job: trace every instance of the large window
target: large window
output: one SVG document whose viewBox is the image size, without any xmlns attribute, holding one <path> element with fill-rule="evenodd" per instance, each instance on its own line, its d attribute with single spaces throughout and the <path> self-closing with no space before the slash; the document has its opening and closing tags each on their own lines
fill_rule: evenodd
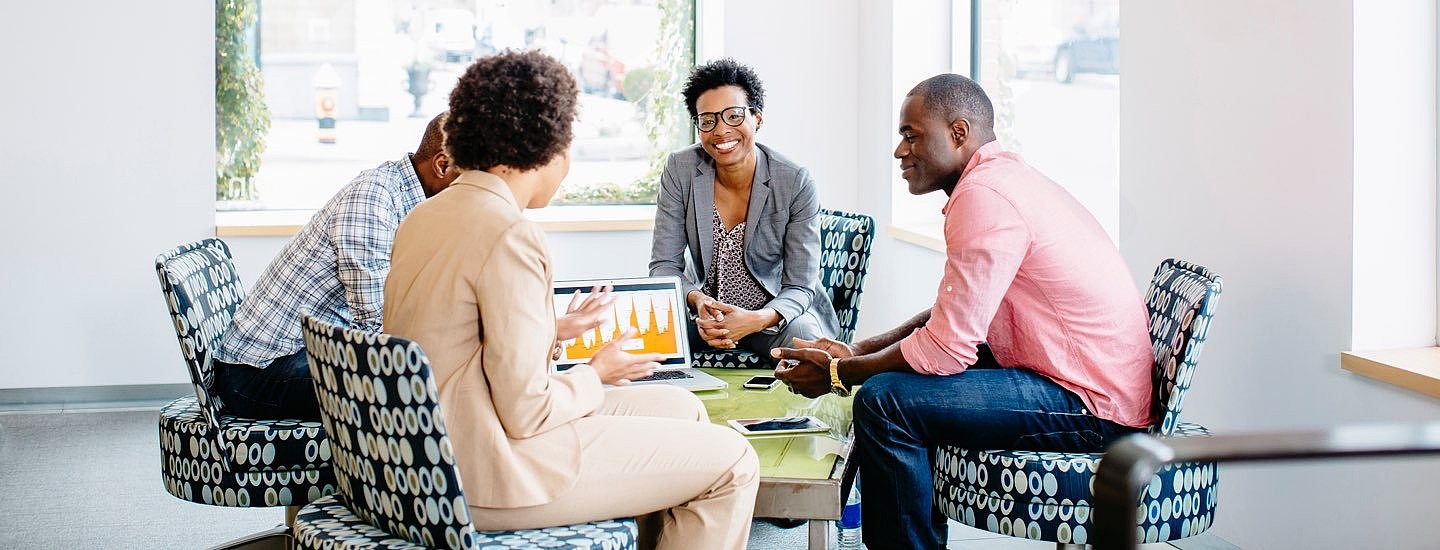
<svg viewBox="0 0 1440 550">
<path fill-rule="evenodd" d="M 1114 239 L 1118 233 L 1119 0 L 953 0 L 952 5 L 952 71 L 974 77 L 990 95 L 996 110 L 997 140 L 1072 193 L 1085 205 Z M 893 217 L 905 228 L 934 238 L 939 235 L 940 211 L 945 196 L 910 197 L 901 186 L 893 195 Z"/>
<path fill-rule="evenodd" d="M 1001 142 L 1072 193 L 1093 213 L 1114 240 L 1118 233 L 1119 0 L 974 0 L 971 70 L 978 70 L 978 80 L 995 102 L 997 135 Z"/>
<path fill-rule="evenodd" d="M 249 48 L 263 80 L 263 100 L 271 120 L 252 191 L 236 199 L 219 201 L 219 210 L 316 209 L 360 171 L 414 150 L 429 119 L 445 109 L 454 82 L 474 58 L 505 49 L 540 49 L 569 66 L 583 92 L 571 153 L 573 165 L 558 202 L 577 204 L 652 204 L 663 154 L 687 142 L 690 134 L 678 88 L 694 62 L 693 0 L 258 0 L 258 15 L 250 27 Z"/>
</svg>

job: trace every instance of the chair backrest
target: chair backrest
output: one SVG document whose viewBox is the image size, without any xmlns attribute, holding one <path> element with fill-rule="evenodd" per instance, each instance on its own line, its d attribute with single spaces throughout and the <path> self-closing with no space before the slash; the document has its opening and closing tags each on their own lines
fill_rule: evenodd
<svg viewBox="0 0 1440 550">
<path fill-rule="evenodd" d="M 1145 298 L 1149 319 L 1150 333 L 1154 356 L 1153 380 L 1156 393 L 1151 406 L 1159 421 L 1150 431 L 1165 436 L 1173 435 L 1184 403 L 1184 398 L 1190 386 L 1223 283 L 1223 279 L 1203 266 L 1172 258 L 1162 262 L 1155 272 Z"/>
<path fill-rule="evenodd" d="M 339 493 L 351 511 L 366 522 L 393 535 L 427 547 L 471 549 L 478 546 L 440 405 L 428 358 L 417 343 L 397 336 L 352 330 L 318 320 L 306 312 L 301 325 L 324 427 L 330 442 Z"/>
<path fill-rule="evenodd" d="M 829 293 L 840 324 L 839 340 L 847 343 L 852 341 L 857 326 L 860 300 L 867 271 L 871 248 L 874 238 L 874 219 L 868 215 L 825 209 L 820 212 L 822 249 L 821 260 L 821 283 Z"/>
<path fill-rule="evenodd" d="M 180 246 L 155 257 L 155 267 L 199 404 L 206 421 L 219 432 L 218 418 L 222 404 L 213 393 L 214 372 L 211 362 L 220 338 L 230 324 L 236 309 L 245 296 L 245 290 L 236 272 L 228 246 L 219 239 L 209 238 Z"/>
</svg>

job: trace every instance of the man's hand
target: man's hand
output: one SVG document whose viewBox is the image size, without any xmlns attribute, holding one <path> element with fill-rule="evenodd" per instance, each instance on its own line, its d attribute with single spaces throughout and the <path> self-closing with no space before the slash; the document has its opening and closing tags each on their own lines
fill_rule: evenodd
<svg viewBox="0 0 1440 550">
<path fill-rule="evenodd" d="M 857 349 L 852 345 L 837 341 L 826 337 L 822 337 L 814 341 L 810 341 L 796 337 L 792 339 L 796 348 L 809 349 L 818 349 L 824 351 L 834 358 L 846 358 L 858 355 Z"/>
<path fill-rule="evenodd" d="M 792 392 L 808 397 L 814 398 L 830 392 L 831 384 L 829 372 L 829 364 L 832 356 L 824 350 L 812 348 L 776 348 L 771 351 L 772 356 L 780 360 L 775 371 L 775 376 L 787 384 Z"/>
<path fill-rule="evenodd" d="M 581 292 L 577 290 L 573 295 L 565 315 L 556 320 L 556 339 L 561 342 L 578 337 L 585 332 L 603 324 L 613 308 L 614 297 L 612 293 L 613 287 L 608 285 L 593 287 L 590 293 L 582 298 Z"/>
<path fill-rule="evenodd" d="M 621 386 L 628 384 L 632 379 L 642 378 L 653 374 L 653 370 L 659 367 L 664 356 L 656 353 L 634 354 L 625 351 L 621 348 L 625 342 L 634 338 L 639 333 L 634 327 L 628 327 L 616 338 L 596 352 L 589 363 L 599 376 L 602 383 L 610 385 Z"/>
</svg>

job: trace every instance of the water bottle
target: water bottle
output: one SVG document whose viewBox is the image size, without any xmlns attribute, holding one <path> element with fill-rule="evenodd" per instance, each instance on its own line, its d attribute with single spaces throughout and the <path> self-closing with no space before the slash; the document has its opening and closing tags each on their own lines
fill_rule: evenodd
<svg viewBox="0 0 1440 550">
<path fill-rule="evenodd" d="M 858 473 L 842 511 L 838 525 L 838 547 L 842 550 L 860 550 L 864 548 L 861 538 L 861 500 Z"/>
</svg>

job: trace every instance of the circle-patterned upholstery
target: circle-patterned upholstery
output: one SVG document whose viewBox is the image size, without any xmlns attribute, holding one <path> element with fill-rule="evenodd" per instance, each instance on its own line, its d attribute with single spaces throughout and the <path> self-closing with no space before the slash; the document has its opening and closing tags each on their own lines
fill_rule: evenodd
<svg viewBox="0 0 1440 550">
<path fill-rule="evenodd" d="M 363 521 L 332 496 L 307 506 L 297 518 L 295 536 L 299 547 L 333 549 L 349 547 L 360 547 L 381 550 L 419 550 L 427 548 L 400 537 L 396 537 Z M 502 550 L 512 549 L 543 549 L 568 548 L 594 550 L 633 548 L 635 537 L 633 522 L 615 521 L 601 521 L 558 528 L 524 530 L 509 532 L 478 532 L 475 537 L 476 548 Z"/>
<path fill-rule="evenodd" d="M 286 506 L 303 504 L 335 492 L 335 478 L 329 463 L 330 450 L 321 424 L 296 420 L 257 420 L 224 414 L 220 400 L 212 392 L 215 379 L 210 357 L 246 293 L 235 271 L 227 244 L 214 237 L 178 247 L 156 257 L 155 267 L 196 396 L 178 399 L 162 409 L 159 422 L 162 457 L 162 477 L 169 493 L 189 501 L 222 506 Z"/>
<path fill-rule="evenodd" d="M 871 249 L 874 239 L 874 219 L 867 215 L 828 209 L 822 209 L 820 216 L 822 245 L 821 264 L 821 284 L 829 293 L 840 324 L 840 333 L 837 339 L 848 343 L 852 341 L 857 326 L 861 294 L 867 273 Z"/>
<path fill-rule="evenodd" d="M 840 325 L 840 332 L 837 339 L 847 343 L 852 341 L 858 321 L 859 306 L 874 236 L 874 219 L 867 215 L 822 208 L 820 215 L 822 249 L 820 274 L 821 284 L 829 294 Z M 693 366 L 711 368 L 766 368 L 773 365 L 772 360 L 742 349 L 723 350 L 707 349 L 692 352 Z"/>
<path fill-rule="evenodd" d="M 334 475 L 330 466 L 300 469 L 281 469 L 285 465 L 276 463 L 269 468 L 240 471 L 229 469 L 225 448 L 218 444 L 196 399 L 192 397 L 184 397 L 167 404 L 160 412 L 160 442 L 162 454 L 162 480 L 168 493 L 184 500 L 217 506 L 250 507 L 292 506 L 314 501 L 335 491 Z M 323 454 L 328 461 L 329 450 L 323 439 L 300 439 L 317 455 Z M 266 454 L 264 445 L 257 445 L 261 450 L 258 454 L 261 465 Z M 310 429 L 318 428 L 318 423 L 306 422 Z M 283 443 L 272 448 L 288 448 L 292 446 Z M 299 437 L 294 435 L 280 435 L 289 438 Z"/>
<path fill-rule="evenodd" d="M 974 451 L 952 447 L 939 447 L 936 452 L 934 466 L 936 503 L 946 516 L 975 527 L 1010 536 L 1072 544 L 1085 544 L 1089 540 L 1093 497 L 1091 484 L 1102 454 L 1025 451 Z M 1138 541 L 1157 542 L 1178 539 L 1201 533 L 1211 525 L 1216 504 L 1217 471 L 1213 462 L 1168 464 L 1151 481 L 1139 504 Z M 1180 423 L 1176 437 L 1209 435 L 1200 425 Z"/>
<path fill-rule="evenodd" d="M 418 344 L 404 338 L 352 330 L 320 321 L 306 314 L 302 322 L 309 363 L 319 399 L 322 419 L 330 437 L 339 490 L 335 498 L 312 503 L 301 510 L 293 530 L 298 544 L 305 548 L 369 547 L 392 548 L 435 547 L 457 549 L 494 548 L 569 548 L 622 549 L 634 547 L 638 528 L 631 518 L 515 532 L 477 532 L 472 524 L 428 359 Z"/>
<path fill-rule="evenodd" d="M 1009 450 L 970 450 L 953 446 L 936 447 L 932 467 L 935 488 L 934 501 L 947 517 L 971 526 L 1010 536 L 1083 545 L 1093 527 L 1090 507 L 1095 472 L 1101 453 L 1063 453 Z M 1145 296 L 1154 355 L 1154 386 L 1156 393 L 1152 403 L 1157 421 L 1150 432 L 1169 437 L 1207 436 L 1208 432 L 1201 425 L 1179 422 L 1185 395 L 1189 390 L 1223 280 L 1203 266 L 1169 258 L 1158 267 Z M 1211 525 L 1217 501 L 1218 465 L 1214 462 L 1170 464 L 1157 474 L 1136 505 L 1141 507 L 1136 538 L 1147 543 L 1179 539 L 1204 532 Z"/>
</svg>

